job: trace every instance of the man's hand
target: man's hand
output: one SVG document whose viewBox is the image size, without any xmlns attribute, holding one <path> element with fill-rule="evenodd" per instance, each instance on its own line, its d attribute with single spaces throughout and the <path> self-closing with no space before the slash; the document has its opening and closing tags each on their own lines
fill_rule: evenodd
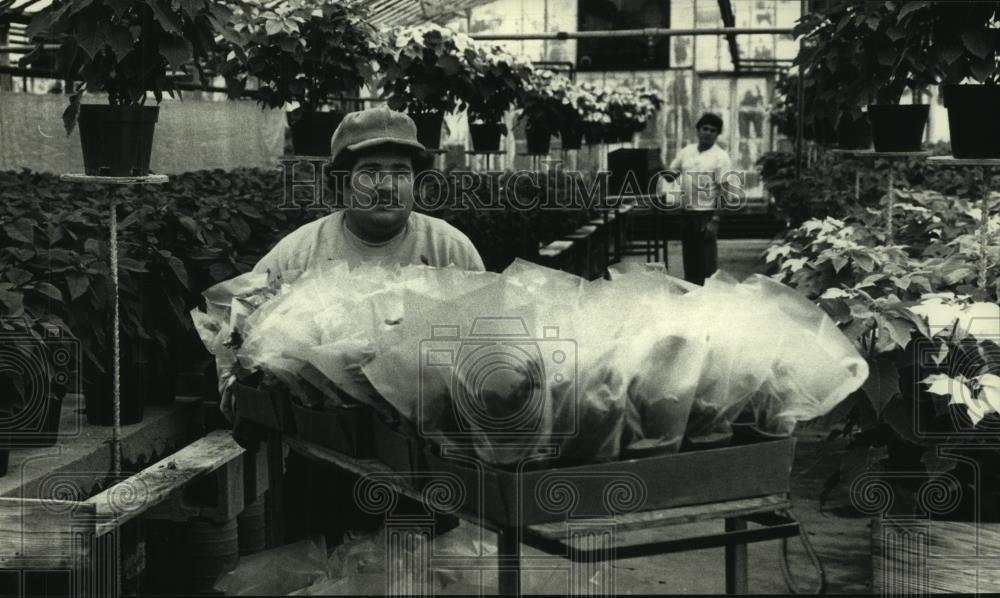
<svg viewBox="0 0 1000 598">
<path fill-rule="evenodd" d="M 680 171 L 674 170 L 665 170 L 661 172 L 661 176 L 668 182 L 673 182 L 681 175 Z"/>
<path fill-rule="evenodd" d="M 227 375 L 221 380 L 219 389 L 221 398 L 220 405 L 220 410 L 225 417 L 232 423 L 235 419 L 235 415 L 233 405 L 234 399 L 233 384 L 236 380 L 236 375 Z"/>
</svg>

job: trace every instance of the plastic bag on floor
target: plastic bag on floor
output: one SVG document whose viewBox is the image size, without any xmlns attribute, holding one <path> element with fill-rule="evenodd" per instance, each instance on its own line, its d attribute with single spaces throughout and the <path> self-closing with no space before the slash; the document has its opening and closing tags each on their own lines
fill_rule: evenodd
<svg viewBox="0 0 1000 598">
<path fill-rule="evenodd" d="M 322 534 L 305 540 L 240 558 L 240 562 L 236 569 L 222 576 L 215 584 L 215 589 L 231 596 L 265 596 L 286 595 L 328 578 L 326 545 Z"/>
<path fill-rule="evenodd" d="M 332 552 L 327 563 L 327 575 L 290 595 L 367 595 L 404 594 L 421 595 L 480 594 L 480 588 L 496 588 L 496 568 L 494 535 L 464 523 L 457 528 L 433 539 L 414 538 L 415 542 L 395 548 L 391 553 L 387 549 L 385 528 L 370 534 L 348 534 L 343 543 Z M 450 559 L 451 567 L 427 567 L 431 554 L 437 559 Z"/>
</svg>

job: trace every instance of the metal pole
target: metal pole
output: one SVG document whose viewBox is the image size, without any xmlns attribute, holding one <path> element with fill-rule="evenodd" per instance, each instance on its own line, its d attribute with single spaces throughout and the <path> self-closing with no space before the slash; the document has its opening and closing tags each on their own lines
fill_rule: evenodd
<svg viewBox="0 0 1000 598">
<path fill-rule="evenodd" d="M 888 183 L 887 214 L 886 219 L 887 242 L 890 244 L 894 244 L 893 235 L 894 203 L 894 165 L 890 160 L 889 164 Z"/>
<path fill-rule="evenodd" d="M 479 34 L 470 36 L 473 40 L 490 41 L 566 40 L 571 39 L 598 39 L 644 37 L 670 37 L 674 36 L 703 35 L 723 36 L 732 35 L 777 34 L 793 34 L 793 28 L 781 27 L 758 28 L 748 27 L 717 27 L 713 28 L 653 28 L 622 30 L 617 30 L 560 32 L 543 32 L 512 34 Z"/>
<path fill-rule="evenodd" d="M 980 259 L 979 286 L 982 290 L 986 291 L 988 264 L 987 254 L 988 246 L 989 212 L 990 195 L 991 193 L 990 185 L 991 181 L 991 168 L 987 166 L 983 166 L 981 170 L 983 181 L 983 194 L 980 224 L 980 244 L 981 254 Z"/>
<path fill-rule="evenodd" d="M 796 131 L 796 178 L 800 178 L 801 174 L 803 154 L 804 131 L 803 118 L 804 91 L 802 74 L 799 72 L 797 82 L 797 98 Z"/>
</svg>

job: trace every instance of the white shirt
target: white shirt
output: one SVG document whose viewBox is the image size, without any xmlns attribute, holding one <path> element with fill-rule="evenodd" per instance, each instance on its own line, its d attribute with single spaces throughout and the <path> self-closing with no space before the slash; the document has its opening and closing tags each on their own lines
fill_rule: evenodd
<svg viewBox="0 0 1000 598">
<path fill-rule="evenodd" d="M 661 193 L 680 193 L 682 207 L 687 210 L 719 210 L 718 202 L 721 195 L 721 185 L 728 173 L 732 171 L 731 159 L 724 149 L 715 144 L 707 150 L 699 151 L 697 143 L 692 143 L 681 149 L 668 168 L 683 173 L 672 186 L 661 178 Z"/>
</svg>

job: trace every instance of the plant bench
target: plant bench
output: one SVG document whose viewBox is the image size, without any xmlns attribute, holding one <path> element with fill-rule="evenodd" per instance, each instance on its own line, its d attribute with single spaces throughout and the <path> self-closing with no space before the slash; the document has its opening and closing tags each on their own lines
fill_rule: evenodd
<svg viewBox="0 0 1000 598">
<path fill-rule="evenodd" d="M 69 571 L 72 595 L 117 596 L 120 591 L 118 576 L 103 573 L 108 567 L 120 572 L 120 565 L 105 562 L 118 559 L 119 531 L 123 525 L 138 518 L 185 521 L 195 517 L 216 521 L 233 521 L 244 508 L 246 495 L 260 496 L 267 487 L 267 467 L 262 457 L 266 451 L 249 454 L 234 441 L 229 430 L 217 430 L 137 473 L 84 500 L 63 500 L 47 496 L 36 498 L 0 497 L 0 568 L 18 570 Z M 58 483 L 40 486 L 59 496 Z M 196 489 L 198 497 L 213 496 L 208 501 L 200 500 L 186 491 Z M 243 467 L 248 460 L 250 476 Z M 245 479 L 250 480 L 251 488 L 245 487 Z M 65 477 L 72 479 L 72 473 L 63 473 Z"/>
</svg>

